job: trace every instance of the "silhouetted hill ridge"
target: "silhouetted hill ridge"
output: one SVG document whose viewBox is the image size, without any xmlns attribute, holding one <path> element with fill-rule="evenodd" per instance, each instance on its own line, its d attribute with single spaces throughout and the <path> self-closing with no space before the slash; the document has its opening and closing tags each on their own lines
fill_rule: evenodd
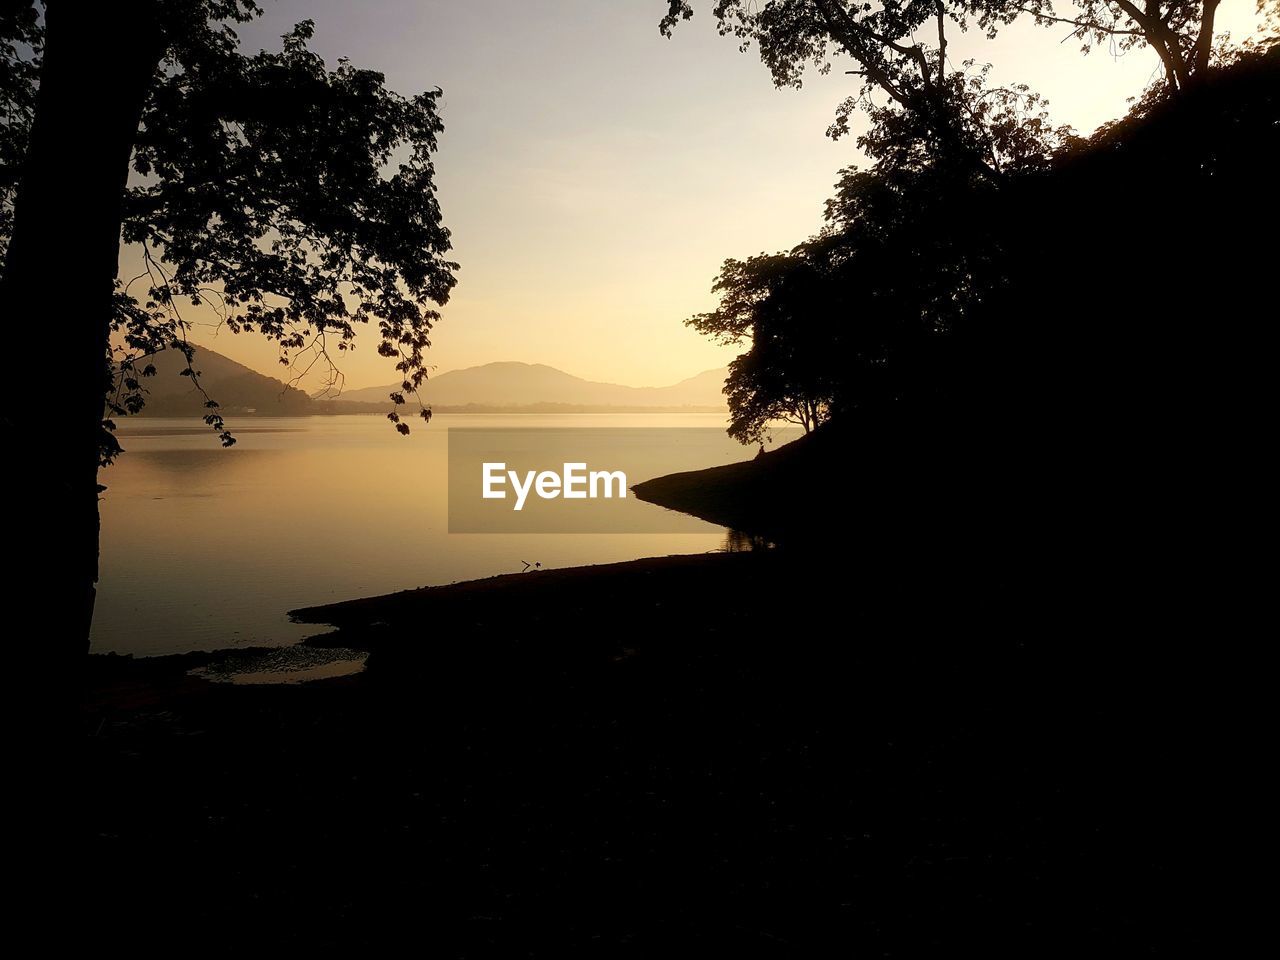
<svg viewBox="0 0 1280 960">
<path fill-rule="evenodd" d="M 218 402 L 224 414 L 254 413 L 265 416 L 294 416 L 322 412 L 305 393 L 277 379 L 266 376 L 215 351 L 202 347 L 195 350 L 193 367 L 199 375 L 200 383 L 208 397 Z M 181 372 L 187 365 L 184 356 L 178 350 L 166 350 L 156 355 L 148 361 L 157 368 L 155 375 L 141 380 L 147 392 L 143 415 L 176 416 L 201 415 L 207 412 L 205 396 L 190 377 L 182 376 Z"/>
<path fill-rule="evenodd" d="M 500 361 L 448 372 L 430 378 L 421 391 L 422 399 L 431 406 L 501 406 L 547 404 L 569 404 L 579 406 L 664 407 L 698 406 L 724 408 L 725 402 L 722 391 L 727 371 L 723 368 L 705 371 L 672 385 L 660 387 L 640 387 L 586 380 L 545 364 L 531 364 L 513 361 Z M 348 391 L 342 394 L 341 400 L 386 403 L 389 393 L 399 389 L 397 385 L 389 385 Z"/>
<path fill-rule="evenodd" d="M 532 413 L 619 412 L 653 412 L 684 409 L 719 410 L 726 408 L 722 390 L 726 370 L 708 370 L 667 387 L 633 387 L 585 380 L 548 365 L 501 361 L 446 373 L 431 379 L 422 392 L 422 399 L 439 412 L 468 413 L 528 412 Z M 392 385 L 347 391 L 336 398 L 314 398 L 278 379 L 266 376 L 213 350 L 201 346 L 195 350 L 194 365 L 206 394 L 218 403 L 223 414 L 290 416 L 387 412 Z M 142 414 L 152 416 L 193 416 L 206 414 L 205 397 L 190 378 L 180 375 L 186 363 L 180 351 L 164 351 L 151 359 L 157 374 L 142 381 L 148 397 Z"/>
</svg>

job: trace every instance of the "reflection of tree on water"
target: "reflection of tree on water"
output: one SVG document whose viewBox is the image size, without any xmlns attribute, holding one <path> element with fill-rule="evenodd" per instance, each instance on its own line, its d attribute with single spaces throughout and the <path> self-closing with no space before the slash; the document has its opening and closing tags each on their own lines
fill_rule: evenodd
<svg viewBox="0 0 1280 960">
<path fill-rule="evenodd" d="M 730 529 L 726 533 L 725 540 L 722 548 L 724 552 L 748 552 L 756 550 L 765 550 L 773 548 L 774 544 L 764 537 L 743 531 Z"/>
</svg>

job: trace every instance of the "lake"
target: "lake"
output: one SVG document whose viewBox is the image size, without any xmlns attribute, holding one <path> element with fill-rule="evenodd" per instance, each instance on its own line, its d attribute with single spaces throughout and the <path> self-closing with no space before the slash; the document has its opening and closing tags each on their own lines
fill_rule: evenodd
<svg viewBox="0 0 1280 960">
<path fill-rule="evenodd" d="M 681 429 L 663 457 L 653 460 L 653 475 L 749 459 L 755 453 L 725 436 L 722 414 L 440 415 L 403 438 L 382 417 L 239 418 L 230 424 L 239 443 L 224 450 L 203 423 L 189 419 L 141 418 L 122 422 L 119 437 L 127 453 L 103 473 L 101 578 L 92 634 L 92 651 L 151 655 L 242 646 L 290 644 L 316 631 L 316 627 L 290 624 L 285 613 L 292 608 L 525 570 L 525 562 L 551 568 L 622 561 L 641 557 L 726 550 L 732 542 L 726 529 L 681 515 L 673 533 L 448 533 L 448 431 L 450 427 L 510 429 L 585 428 L 584 438 L 604 427 L 644 430 Z M 624 506 L 631 511 L 659 511 L 663 508 L 635 501 Z M 650 478 L 628 472 L 629 483 Z"/>
</svg>

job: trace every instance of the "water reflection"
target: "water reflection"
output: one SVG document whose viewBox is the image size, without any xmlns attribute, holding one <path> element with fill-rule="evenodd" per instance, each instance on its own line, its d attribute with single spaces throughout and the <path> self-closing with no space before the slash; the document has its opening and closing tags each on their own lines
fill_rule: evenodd
<svg viewBox="0 0 1280 960">
<path fill-rule="evenodd" d="M 102 577 L 93 633 L 93 650 L 146 655 L 239 646 L 290 644 L 306 636 L 309 628 L 287 622 L 286 610 L 350 598 L 521 571 L 529 558 L 549 568 L 619 561 L 647 556 L 740 549 L 744 541 L 711 524 L 695 520 L 686 533 L 604 534 L 447 534 L 447 426 L 464 426 L 723 426 L 716 415 L 585 415 L 529 416 L 439 415 L 429 427 L 403 439 L 379 417 L 325 417 L 251 421 L 252 431 L 237 425 L 238 445 L 223 450 L 200 422 L 138 418 L 120 431 L 127 454 L 104 473 Z M 751 453 L 717 430 L 701 430 L 696 457 L 703 467 L 747 458 Z"/>
</svg>

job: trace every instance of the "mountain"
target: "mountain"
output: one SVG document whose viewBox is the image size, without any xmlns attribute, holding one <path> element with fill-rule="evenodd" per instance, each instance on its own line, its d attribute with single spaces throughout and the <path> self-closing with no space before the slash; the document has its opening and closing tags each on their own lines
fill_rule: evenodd
<svg viewBox="0 0 1280 960">
<path fill-rule="evenodd" d="M 437 410 L 470 406 L 509 408 L 550 404 L 583 407 L 669 408 L 696 407 L 723 409 L 726 405 L 722 390 L 727 373 L 724 368 L 709 370 L 670 386 L 660 387 L 635 387 L 586 380 L 549 366 L 507 361 L 461 369 L 430 378 L 420 392 L 423 400 Z M 343 392 L 341 400 L 386 403 L 389 392 L 399 389 L 397 384 Z"/>
<path fill-rule="evenodd" d="M 199 373 L 201 385 L 211 398 L 219 402 L 221 413 L 240 414 L 251 412 L 264 416 L 295 416 L 322 412 L 304 392 L 288 386 L 280 380 L 267 377 L 208 348 L 196 348 L 193 366 Z M 181 376 L 180 371 L 186 367 L 185 357 L 177 350 L 165 350 L 149 361 L 156 367 L 156 375 L 140 380 L 148 393 L 142 415 L 161 416 L 185 416 L 206 414 L 205 399 L 189 377 Z"/>
<path fill-rule="evenodd" d="M 423 400 L 439 412 L 595 412 L 649 409 L 725 409 L 722 391 L 725 369 L 707 371 L 668 387 L 640 388 L 584 380 L 546 365 L 511 362 L 498 362 L 446 373 L 430 379 L 422 391 Z M 344 392 L 340 398 L 317 400 L 275 378 L 266 376 L 203 346 L 195 350 L 194 363 L 204 389 L 226 415 L 252 413 L 263 416 L 290 416 L 387 412 L 392 385 Z M 189 378 L 179 375 L 186 363 L 180 352 L 170 349 L 151 359 L 157 374 L 142 381 L 148 392 L 142 416 L 189 416 L 206 414 L 205 399 Z"/>
</svg>

